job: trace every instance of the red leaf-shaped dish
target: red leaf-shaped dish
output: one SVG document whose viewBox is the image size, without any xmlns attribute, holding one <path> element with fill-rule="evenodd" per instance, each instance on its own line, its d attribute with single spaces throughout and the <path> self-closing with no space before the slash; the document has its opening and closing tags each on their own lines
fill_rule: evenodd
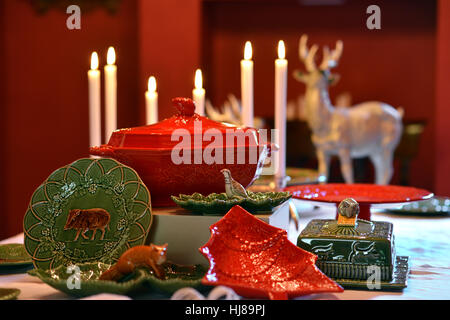
<svg viewBox="0 0 450 320">
<path fill-rule="evenodd" d="M 220 221 L 210 226 L 211 236 L 210 240 L 198 250 L 210 261 L 210 268 L 201 282 L 206 285 L 223 285 L 233 288 L 239 295 L 249 298 L 287 299 L 307 294 L 325 292 L 342 292 L 343 288 L 323 274 L 315 265 L 317 256 L 302 249 L 293 244 L 288 240 L 286 231 L 272 226 L 258 219 L 239 206 L 234 206 Z"/>
</svg>

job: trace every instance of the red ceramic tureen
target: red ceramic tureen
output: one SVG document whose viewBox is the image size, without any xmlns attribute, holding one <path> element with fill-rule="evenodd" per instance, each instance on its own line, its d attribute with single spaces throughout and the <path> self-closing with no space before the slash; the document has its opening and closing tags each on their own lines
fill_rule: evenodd
<svg viewBox="0 0 450 320">
<path fill-rule="evenodd" d="M 113 132 L 108 144 L 91 148 L 90 153 L 98 156 L 114 158 L 123 163 L 134 168 L 150 190 L 153 206 L 169 206 L 173 205 L 170 195 L 189 194 L 196 192 L 204 194 L 224 192 L 224 178 L 220 170 L 226 168 L 230 170 L 234 179 L 238 181 L 245 187 L 249 185 L 258 177 L 269 150 L 268 144 L 259 141 L 258 131 L 253 128 L 241 128 L 231 125 L 214 121 L 195 113 L 195 104 L 191 99 L 183 98 L 174 98 L 171 103 L 179 110 L 177 114 L 156 124 L 132 128 L 121 129 Z"/>
</svg>

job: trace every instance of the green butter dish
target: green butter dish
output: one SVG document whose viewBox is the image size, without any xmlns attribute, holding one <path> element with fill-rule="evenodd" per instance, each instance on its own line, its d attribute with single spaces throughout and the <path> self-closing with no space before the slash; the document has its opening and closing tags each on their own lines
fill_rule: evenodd
<svg viewBox="0 0 450 320">
<path fill-rule="evenodd" d="M 358 219 L 359 207 L 358 203 L 352 199 L 345 199 L 338 207 L 339 215 L 338 220 L 312 220 L 299 235 L 297 245 L 301 248 L 317 255 L 318 257 L 316 264 L 323 272 L 344 287 L 368 289 L 368 280 L 376 276 L 382 286 L 373 289 L 390 290 L 406 288 L 409 270 L 408 257 L 401 257 L 396 255 L 393 230 L 393 226 L 390 222 L 370 221 Z"/>
<path fill-rule="evenodd" d="M 164 295 L 170 295 L 181 288 L 190 287 L 200 289 L 205 287 L 201 284 L 201 280 L 207 269 L 200 265 L 191 267 L 178 265 L 167 261 L 163 266 L 166 275 L 166 279 L 159 279 L 154 276 L 153 272 L 145 268 L 139 268 L 119 281 L 112 281 L 98 280 L 101 274 L 112 265 L 99 262 L 97 263 L 87 263 L 77 265 L 78 270 L 73 266 L 66 267 L 61 265 L 56 268 L 51 270 L 35 269 L 28 271 L 28 274 L 37 277 L 47 284 L 58 290 L 75 297 L 83 297 L 103 293 L 107 293 L 123 295 L 134 296 L 151 292 L 157 292 Z"/>
<path fill-rule="evenodd" d="M 347 289 L 381 290 L 384 291 L 399 291 L 407 287 L 407 279 L 410 269 L 409 257 L 403 256 L 396 256 L 396 260 L 393 269 L 392 277 L 388 280 L 382 280 L 377 283 L 375 282 L 375 278 L 366 280 L 355 279 L 335 278 L 333 280 L 340 284 L 343 287 Z"/>
<path fill-rule="evenodd" d="M 55 171 L 36 189 L 31 198 L 24 220 L 25 247 L 36 268 L 46 270 L 63 266 L 102 262 L 109 264 L 114 263 L 124 251 L 134 246 L 144 244 L 152 222 L 150 193 L 136 172 L 132 169 L 112 159 L 85 158 L 76 161 Z"/>
<path fill-rule="evenodd" d="M 12 300 L 17 298 L 21 292 L 19 289 L 15 288 L 0 288 L 0 300 Z"/>
<path fill-rule="evenodd" d="M 357 228 L 355 233 L 351 233 L 348 227 L 337 227 L 337 220 L 312 220 L 301 233 L 298 239 L 297 245 L 301 248 L 318 255 L 317 265 L 324 273 L 333 278 L 367 279 L 368 275 L 366 271 L 368 266 L 373 265 L 379 266 L 381 270 L 381 280 L 389 280 L 392 274 L 393 266 L 395 259 L 395 253 L 393 245 L 392 224 L 385 222 L 372 222 L 359 219 Z"/>
<path fill-rule="evenodd" d="M 247 190 L 247 197 L 240 197 L 238 196 L 228 197 L 226 193 L 213 193 L 206 196 L 199 193 L 195 193 L 191 195 L 180 194 L 177 198 L 176 196 L 171 196 L 172 200 L 178 205 L 183 208 L 198 214 L 209 215 L 216 215 L 221 216 L 227 213 L 233 206 L 238 205 L 242 207 L 249 212 L 253 214 L 272 213 L 274 208 L 280 205 L 291 198 L 293 196 L 288 192 L 252 192 Z"/>
</svg>

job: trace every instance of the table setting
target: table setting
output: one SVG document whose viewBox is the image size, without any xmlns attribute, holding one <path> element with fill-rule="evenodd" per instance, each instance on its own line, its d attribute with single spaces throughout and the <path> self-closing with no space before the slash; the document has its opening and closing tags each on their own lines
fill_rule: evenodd
<svg viewBox="0 0 450 320">
<path fill-rule="evenodd" d="M 447 299 L 450 272 L 448 267 L 450 263 L 447 253 L 450 248 L 447 240 L 450 221 L 449 217 L 432 217 L 426 218 L 417 216 L 392 215 L 376 209 L 372 219 L 392 222 L 395 226 L 395 231 L 397 238 L 397 251 L 402 255 L 410 256 L 410 273 L 407 287 L 401 291 L 353 290 L 346 290 L 340 293 L 332 293 L 312 294 L 296 299 L 338 300 L 393 299 L 398 300 L 421 299 Z M 12 290 L 20 289 L 19 299 L 63 300 L 76 298 L 42 282 L 39 278 L 25 273 L 1 274 L 0 279 L 0 287 Z M 324 207 L 316 210 L 313 206 L 302 204 L 294 200 L 299 210 L 305 213 L 300 218 L 300 226 L 306 226 L 310 220 L 318 218 L 333 218 L 335 214 L 335 209 L 331 207 Z M 97 294 L 82 299 L 132 299 L 128 296 L 117 294 Z M 164 295 L 158 292 L 154 293 L 149 292 L 133 298 L 148 299 L 169 299 L 170 295 Z M 23 233 L 1 241 L 2 245 L 9 243 L 23 243 Z M 239 299 L 245 299 L 239 295 Z"/>
<path fill-rule="evenodd" d="M 274 128 L 265 128 L 257 117 L 255 78 L 259 61 L 251 41 L 243 42 L 243 59 L 235 62 L 240 72 L 240 99 L 229 93 L 230 102 L 219 111 L 210 103 L 204 81 L 210 75 L 195 67 L 192 96 L 174 96 L 169 100 L 160 99 L 159 92 L 166 84 L 153 74 L 146 78 L 145 107 L 141 125 L 125 127 L 118 126 L 118 91 L 122 88 L 117 76 L 122 70 L 120 53 L 109 45 L 103 67 L 97 51 L 92 51 L 87 76 L 87 118 L 83 118 L 90 139 L 81 155 L 45 173 L 38 165 L 34 170 L 45 177 L 30 196 L 26 211 L 13 218 L 24 222 L 21 232 L 0 241 L 0 300 L 323 300 L 399 300 L 450 299 L 450 198 L 419 187 L 390 184 L 394 176 L 394 153 L 402 137 L 405 109 L 374 100 L 346 107 L 332 105 L 328 88 L 340 78 L 331 71 L 337 67 L 343 54 L 344 42 L 338 39 L 333 48 L 316 44 L 307 47 L 308 35 L 299 33 L 297 48 L 289 47 L 283 39 L 274 46 L 272 85 Z M 304 114 L 315 150 L 315 168 L 304 168 L 287 165 L 287 91 L 291 78 L 305 86 Z M 353 160 L 365 157 L 373 164 L 374 182 L 355 183 Z M 332 157 L 338 158 L 343 182 L 332 182 L 330 177 Z M 287 50 L 296 49 L 302 69 L 289 70 Z M 171 116 L 160 118 L 161 110 L 170 110 Z"/>
</svg>

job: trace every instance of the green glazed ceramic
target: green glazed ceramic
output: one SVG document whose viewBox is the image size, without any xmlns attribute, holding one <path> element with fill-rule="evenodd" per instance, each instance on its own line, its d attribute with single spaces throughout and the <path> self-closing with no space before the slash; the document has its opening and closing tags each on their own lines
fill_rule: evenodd
<svg viewBox="0 0 450 320">
<path fill-rule="evenodd" d="M 0 288 L 0 300 L 9 300 L 16 299 L 19 295 L 21 291 L 19 289 L 13 288 Z"/>
<path fill-rule="evenodd" d="M 0 245 L 0 269 L 5 267 L 20 266 L 28 265 L 32 264 L 32 260 L 30 256 L 27 252 L 24 245 L 15 243 L 13 244 L 6 244 Z"/>
<path fill-rule="evenodd" d="M 152 221 L 150 193 L 134 170 L 112 159 L 99 159 L 88 158 L 78 160 L 53 172 L 36 190 L 33 195 L 24 218 L 25 248 L 33 260 L 34 266 L 38 269 L 54 269 L 61 265 L 67 265 L 97 262 L 112 263 L 116 261 L 124 251 L 133 246 L 143 244 L 150 228 Z"/>
<path fill-rule="evenodd" d="M 380 281 L 379 287 L 373 285 L 369 289 L 367 280 L 347 279 L 337 278 L 333 278 L 333 280 L 340 284 L 340 285 L 346 289 L 378 290 L 383 291 L 399 291 L 407 287 L 407 282 L 408 276 L 410 269 L 409 261 L 409 257 L 403 256 L 397 256 L 396 261 L 394 266 L 392 278 L 390 280 Z"/>
<path fill-rule="evenodd" d="M 386 281 L 391 280 L 395 258 L 393 227 L 391 223 L 358 219 L 357 226 L 339 226 L 336 220 L 322 220 L 316 219 L 311 221 L 300 234 L 298 238 L 297 245 L 301 248 L 317 255 L 318 257 L 316 264 L 326 275 L 333 278 L 359 279 L 363 280 L 368 278 L 367 267 L 372 265 L 380 267 L 380 275 L 382 281 Z"/>
<path fill-rule="evenodd" d="M 418 201 L 400 206 L 402 207 L 385 209 L 385 212 L 403 215 L 422 216 L 439 216 L 448 215 L 450 212 L 450 198 L 446 197 L 434 197 L 428 200 Z"/>
<path fill-rule="evenodd" d="M 143 268 L 139 268 L 132 274 L 125 277 L 118 282 L 98 280 L 101 273 L 109 268 L 110 264 L 96 263 L 89 263 L 77 265 L 80 269 L 80 277 L 79 288 L 77 288 L 74 278 L 74 270 L 71 270 L 64 266 L 60 266 L 52 270 L 41 270 L 35 269 L 28 272 L 30 275 L 35 276 L 54 288 L 72 296 L 81 297 L 102 293 L 107 293 L 133 296 L 141 293 L 145 293 L 151 291 L 157 291 L 170 295 L 179 289 L 186 287 L 202 288 L 201 280 L 207 270 L 200 265 L 189 268 L 189 272 L 185 267 L 168 262 L 163 265 L 166 273 L 166 279 L 159 279 L 153 276 L 153 272 Z"/>
<path fill-rule="evenodd" d="M 174 202 L 181 207 L 195 213 L 206 215 L 225 215 L 233 206 L 238 205 L 253 214 L 260 213 L 272 213 L 273 209 L 291 198 L 291 194 L 288 192 L 256 192 L 256 193 L 247 190 L 248 198 L 236 197 L 230 198 L 224 193 L 217 194 L 215 193 L 205 196 L 199 193 L 195 193 L 191 195 L 180 194 L 179 197 L 173 196 L 171 197 Z"/>
</svg>

